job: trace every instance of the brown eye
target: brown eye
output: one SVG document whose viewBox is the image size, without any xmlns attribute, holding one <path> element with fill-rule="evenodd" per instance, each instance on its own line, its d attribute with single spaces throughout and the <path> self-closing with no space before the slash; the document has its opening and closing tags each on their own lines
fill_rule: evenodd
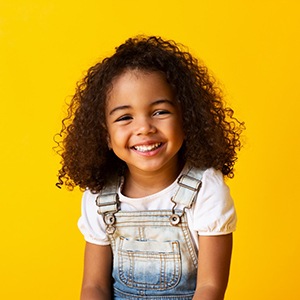
<svg viewBox="0 0 300 300">
<path fill-rule="evenodd" d="M 153 115 L 153 116 L 157 116 L 161 115 L 170 114 L 170 112 L 166 110 L 158 110 L 154 112 Z"/>
<path fill-rule="evenodd" d="M 115 120 L 115 122 L 127 121 L 132 119 L 133 118 L 129 115 L 126 115 L 122 116 Z"/>
</svg>

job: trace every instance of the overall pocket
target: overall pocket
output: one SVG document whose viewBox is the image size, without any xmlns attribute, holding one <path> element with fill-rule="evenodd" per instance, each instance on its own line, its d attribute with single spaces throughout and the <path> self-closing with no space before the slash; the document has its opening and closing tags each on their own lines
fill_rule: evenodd
<svg viewBox="0 0 300 300">
<path fill-rule="evenodd" d="M 132 287 L 137 289 L 158 290 L 170 289 L 176 286 L 180 280 L 182 268 L 181 269 L 180 246 L 178 241 L 165 241 L 167 242 L 148 241 L 128 240 L 124 237 L 120 237 L 118 250 L 118 269 L 119 277 L 122 283 L 129 287 Z"/>
</svg>

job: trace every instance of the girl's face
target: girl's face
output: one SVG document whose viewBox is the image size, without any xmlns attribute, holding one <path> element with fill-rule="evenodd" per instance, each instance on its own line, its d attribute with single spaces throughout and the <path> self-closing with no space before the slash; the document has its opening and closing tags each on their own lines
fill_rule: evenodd
<svg viewBox="0 0 300 300">
<path fill-rule="evenodd" d="M 176 102 L 174 93 L 162 74 L 158 72 L 153 72 L 147 73 L 142 71 L 130 70 L 117 77 L 113 82 L 113 87 L 108 96 L 106 112 L 106 119 L 109 136 L 108 141 L 109 145 L 117 156 L 126 163 L 129 169 L 130 173 L 135 172 L 151 174 L 168 170 L 173 167 L 177 172 L 178 166 L 178 152 L 183 144 L 184 136 L 182 126 L 182 121 L 180 108 Z"/>
</svg>

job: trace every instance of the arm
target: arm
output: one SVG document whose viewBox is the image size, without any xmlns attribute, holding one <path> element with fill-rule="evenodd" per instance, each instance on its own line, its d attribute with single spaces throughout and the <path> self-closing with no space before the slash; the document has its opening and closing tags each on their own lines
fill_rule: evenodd
<svg viewBox="0 0 300 300">
<path fill-rule="evenodd" d="M 226 234 L 228 235 L 214 236 L 199 236 L 199 247 L 198 264 L 197 285 L 193 300 L 223 300 L 226 289 L 229 275 L 232 247 L 232 234 Z"/>
<path fill-rule="evenodd" d="M 112 281 L 111 277 L 112 269 L 112 254 L 110 246 L 101 246 L 93 244 L 87 242 L 85 248 L 84 267 L 84 271 L 81 294 L 81 300 L 112 300 Z"/>
</svg>

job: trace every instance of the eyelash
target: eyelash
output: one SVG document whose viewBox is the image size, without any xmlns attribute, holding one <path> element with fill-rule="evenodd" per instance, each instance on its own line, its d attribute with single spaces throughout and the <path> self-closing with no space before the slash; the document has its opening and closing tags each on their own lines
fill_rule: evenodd
<svg viewBox="0 0 300 300">
<path fill-rule="evenodd" d="M 115 122 L 117 122 L 128 121 L 132 119 L 132 116 L 130 115 L 124 115 L 115 120 Z M 155 111 L 152 115 L 153 116 L 169 114 L 171 113 L 167 110 L 159 110 Z"/>
<path fill-rule="evenodd" d="M 125 121 L 127 121 L 133 118 L 129 115 L 125 115 L 123 116 L 122 116 L 115 121 L 116 122 Z"/>
<path fill-rule="evenodd" d="M 160 115 L 169 114 L 171 113 L 167 110 L 158 110 L 154 112 L 153 115 Z"/>
</svg>

